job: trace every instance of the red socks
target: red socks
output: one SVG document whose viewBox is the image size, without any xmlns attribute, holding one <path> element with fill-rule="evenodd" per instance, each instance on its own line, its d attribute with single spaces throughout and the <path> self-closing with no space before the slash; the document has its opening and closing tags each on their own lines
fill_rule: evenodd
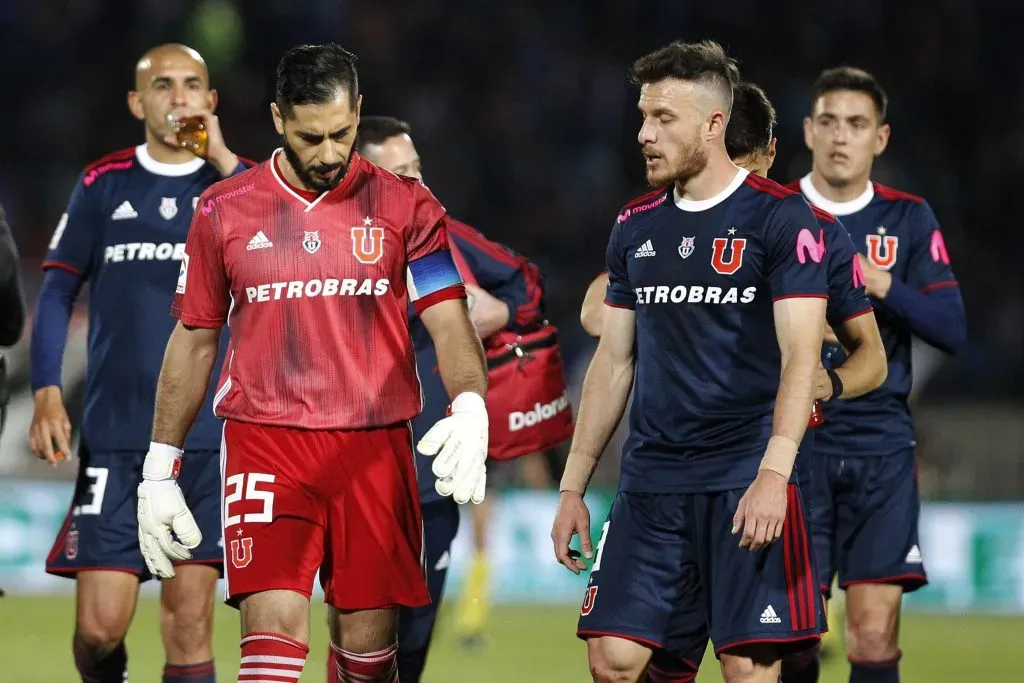
<svg viewBox="0 0 1024 683">
<path fill-rule="evenodd" d="M 309 649 L 306 645 L 283 635 L 266 632 L 254 632 L 243 637 L 241 641 L 241 665 L 238 678 L 238 683 L 251 683 L 271 681 L 297 681 L 302 672 Z"/>
<path fill-rule="evenodd" d="M 398 683 L 397 660 L 397 642 L 378 652 L 357 654 L 346 651 L 332 644 L 329 660 L 328 682 L 333 683 Z"/>
</svg>

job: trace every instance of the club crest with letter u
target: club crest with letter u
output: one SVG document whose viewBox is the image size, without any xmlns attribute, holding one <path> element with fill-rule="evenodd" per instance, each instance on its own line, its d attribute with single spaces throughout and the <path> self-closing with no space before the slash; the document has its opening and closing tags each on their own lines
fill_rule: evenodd
<svg viewBox="0 0 1024 683">
<path fill-rule="evenodd" d="M 304 231 L 304 236 L 302 244 L 306 251 L 311 254 L 315 254 L 321 247 L 322 243 L 319 237 L 319 231 Z"/>
<path fill-rule="evenodd" d="M 683 237 L 681 243 L 678 247 L 677 250 L 682 259 L 686 259 L 692 254 L 695 248 L 694 244 L 695 242 L 695 237 Z"/>
</svg>

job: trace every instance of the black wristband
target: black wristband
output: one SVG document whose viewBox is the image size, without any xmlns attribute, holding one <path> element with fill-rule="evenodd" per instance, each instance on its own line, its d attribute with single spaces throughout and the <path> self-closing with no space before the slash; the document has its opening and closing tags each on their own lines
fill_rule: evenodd
<svg viewBox="0 0 1024 683">
<path fill-rule="evenodd" d="M 836 371 L 830 368 L 824 368 L 830 380 L 832 387 L 832 394 L 829 401 L 841 398 L 844 388 L 842 381 Z"/>
</svg>

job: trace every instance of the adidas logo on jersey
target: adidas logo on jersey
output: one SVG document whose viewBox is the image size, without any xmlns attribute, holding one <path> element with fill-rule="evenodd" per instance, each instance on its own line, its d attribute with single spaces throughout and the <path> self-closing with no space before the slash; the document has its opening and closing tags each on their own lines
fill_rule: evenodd
<svg viewBox="0 0 1024 683">
<path fill-rule="evenodd" d="M 509 431 L 512 432 L 537 425 L 539 423 L 553 418 L 567 408 L 569 404 L 567 393 L 563 394 L 550 403 L 543 404 L 539 402 L 535 403 L 534 408 L 526 412 L 514 411 L 509 414 Z"/>
<path fill-rule="evenodd" d="M 262 230 L 260 230 L 254 235 L 248 243 L 246 249 L 251 250 L 269 248 L 273 246 L 272 240 L 271 242 Z"/>
<path fill-rule="evenodd" d="M 905 564 L 922 564 L 923 562 L 922 554 L 918 546 L 915 543 L 911 548 L 907 554 L 905 560 Z"/>
<path fill-rule="evenodd" d="M 769 604 L 765 610 L 762 613 L 760 617 L 760 622 L 764 624 L 779 624 L 782 620 L 777 614 L 772 605 Z"/>
<path fill-rule="evenodd" d="M 651 240 L 648 240 L 640 246 L 635 253 L 634 258 L 640 258 L 644 257 L 655 256 L 656 252 L 653 247 Z"/>
<path fill-rule="evenodd" d="M 111 220 L 118 220 L 133 219 L 138 217 L 138 213 L 133 207 L 130 202 L 126 200 L 117 207 L 111 215 Z"/>
</svg>

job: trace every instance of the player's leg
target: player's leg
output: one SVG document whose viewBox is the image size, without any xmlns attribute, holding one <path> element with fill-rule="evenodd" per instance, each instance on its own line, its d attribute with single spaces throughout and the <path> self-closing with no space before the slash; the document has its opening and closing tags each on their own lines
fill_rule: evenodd
<svg viewBox="0 0 1024 683">
<path fill-rule="evenodd" d="M 424 669 L 435 623 L 442 598 L 450 561 L 450 548 L 459 527 L 459 507 L 452 499 L 446 498 L 423 505 L 423 518 L 427 580 L 431 603 L 420 607 L 402 607 L 399 612 L 398 633 L 398 670 L 400 680 L 404 683 L 418 683 Z"/>
<path fill-rule="evenodd" d="M 327 538 L 320 578 L 329 607 L 333 658 L 337 669 L 334 683 L 356 680 L 368 683 L 397 681 L 397 608 L 419 608 L 431 602 L 423 567 L 423 528 L 409 426 L 404 426 L 336 433 L 336 495 L 331 499 L 327 522 Z"/>
<path fill-rule="evenodd" d="M 323 458 L 325 436 L 318 432 L 247 424 L 228 420 L 225 425 L 222 458 L 224 479 L 223 520 L 226 601 L 240 609 L 242 637 L 239 681 L 299 679 L 308 653 L 309 625 L 309 599 L 317 569 L 323 560 L 328 493 L 321 487 L 329 485 L 330 474 Z"/>
<path fill-rule="evenodd" d="M 728 531 L 744 489 L 697 496 L 698 527 L 702 532 L 701 578 L 709 588 L 710 632 L 726 683 L 777 683 L 782 658 L 811 648 L 818 643 L 824 622 L 823 605 L 801 496 L 797 486 L 790 484 L 782 538 L 757 553 L 739 549 L 739 538 Z"/>
<path fill-rule="evenodd" d="M 74 662 L 84 683 L 121 683 L 128 662 L 124 639 L 134 614 L 140 577 L 147 578 L 137 539 L 135 490 L 140 477 L 143 454 L 121 453 L 92 453 L 83 442 L 80 451 L 79 471 L 71 507 L 47 560 L 47 572 L 77 579 L 75 628 L 73 638 Z"/>
<path fill-rule="evenodd" d="M 160 627 L 165 653 L 163 683 L 213 683 L 215 676 L 212 648 L 213 613 L 217 580 L 222 575 L 223 559 L 221 536 L 220 503 L 221 493 L 219 452 L 185 453 L 179 483 L 203 536 L 200 546 L 192 551 L 192 558 L 189 562 L 176 564 L 176 578 L 162 583 Z"/>
<path fill-rule="evenodd" d="M 687 496 L 668 494 L 648 494 L 619 492 L 603 525 L 582 606 L 577 635 L 587 641 L 589 666 L 594 682 L 642 681 L 653 652 L 670 644 L 675 618 L 682 603 L 695 610 L 704 618 L 702 595 L 686 534 Z"/>
<path fill-rule="evenodd" d="M 805 505 L 807 528 L 810 535 L 817 568 L 819 587 L 826 605 L 831 593 L 831 578 L 834 574 L 834 520 L 829 458 L 811 452 L 800 452 L 799 458 L 808 458 L 799 466 L 800 489 Z M 836 647 L 835 635 L 828 630 L 822 634 L 822 641 L 813 647 L 787 656 L 783 659 L 781 667 L 781 683 L 815 683 L 819 680 L 821 655 Z"/>
<path fill-rule="evenodd" d="M 855 683 L 894 683 L 899 680 L 899 620 L 903 594 L 923 587 L 927 582 L 918 536 L 920 502 L 912 450 L 899 455 L 883 458 L 848 459 L 846 463 L 850 476 L 850 491 L 837 508 L 839 525 L 838 535 L 840 542 L 839 572 L 840 586 L 846 590 L 846 614 L 847 652 L 851 665 L 850 682 Z"/>
</svg>

